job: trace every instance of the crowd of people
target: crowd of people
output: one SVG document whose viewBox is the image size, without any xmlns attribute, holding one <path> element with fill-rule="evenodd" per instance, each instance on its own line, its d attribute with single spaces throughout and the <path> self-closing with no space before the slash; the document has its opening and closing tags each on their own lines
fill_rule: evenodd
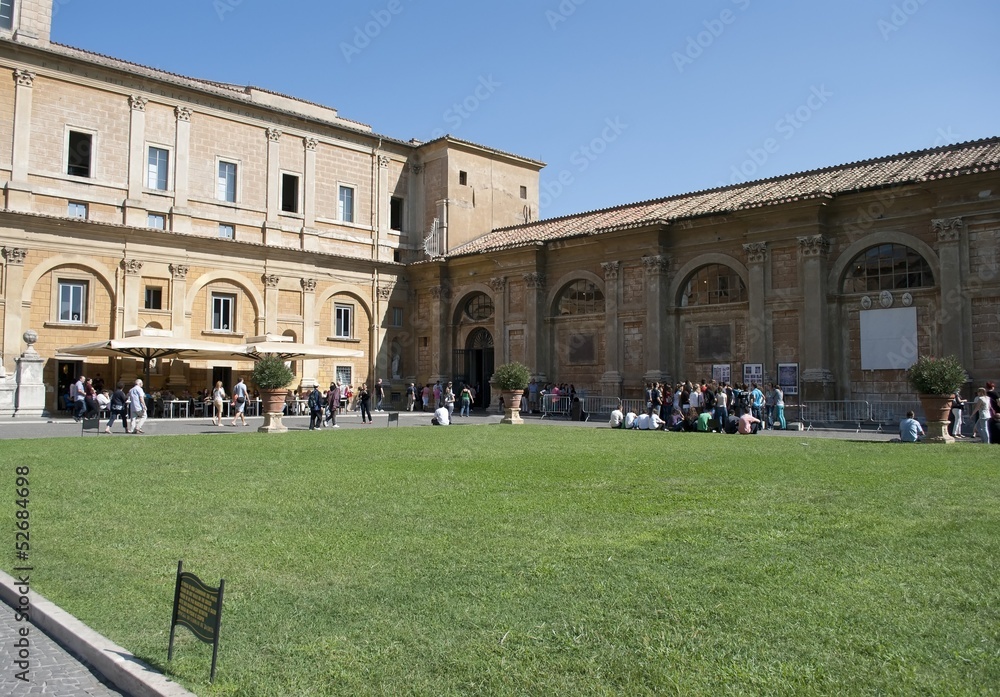
<svg viewBox="0 0 1000 697">
<path fill-rule="evenodd" d="M 784 414 L 784 393 L 778 385 L 769 382 L 763 389 L 756 383 L 731 385 L 714 381 L 678 383 L 674 386 L 653 382 L 647 384 L 645 392 L 645 413 L 624 412 L 622 402 L 611 412 L 610 427 L 641 430 L 666 430 L 678 432 L 709 432 L 751 435 L 762 429 L 785 429 L 787 425 Z"/>
</svg>

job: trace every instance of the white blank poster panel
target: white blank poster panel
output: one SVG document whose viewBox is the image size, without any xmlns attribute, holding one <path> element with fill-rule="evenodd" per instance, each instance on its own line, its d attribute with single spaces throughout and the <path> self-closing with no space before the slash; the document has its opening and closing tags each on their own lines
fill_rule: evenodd
<svg viewBox="0 0 1000 697">
<path fill-rule="evenodd" d="M 917 358 L 917 316 L 915 307 L 861 311 L 860 317 L 862 370 L 906 369 L 915 363 Z"/>
</svg>

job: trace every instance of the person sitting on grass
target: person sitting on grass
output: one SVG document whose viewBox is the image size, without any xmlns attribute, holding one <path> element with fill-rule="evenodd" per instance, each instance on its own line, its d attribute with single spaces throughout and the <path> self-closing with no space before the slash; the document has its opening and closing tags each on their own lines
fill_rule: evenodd
<svg viewBox="0 0 1000 697">
<path fill-rule="evenodd" d="M 899 430 L 900 432 L 900 440 L 903 442 L 918 442 L 920 437 L 924 435 L 924 431 L 919 423 L 914 417 L 914 412 L 911 410 L 906 413 L 906 417 L 901 421 Z"/>
<path fill-rule="evenodd" d="M 738 433 L 744 435 L 757 434 L 760 428 L 762 423 L 761 419 L 757 418 L 750 412 L 746 412 L 739 417 L 738 429 Z"/>
<path fill-rule="evenodd" d="M 709 432 L 713 429 L 711 427 L 712 413 L 705 411 L 698 415 L 697 420 L 697 426 L 696 428 L 698 432 Z"/>
<path fill-rule="evenodd" d="M 625 425 L 625 417 L 622 408 L 622 403 L 620 399 L 617 405 L 611 413 L 609 423 L 610 427 L 616 429 L 623 429 Z"/>
<path fill-rule="evenodd" d="M 446 426 L 450 425 L 450 417 L 448 408 L 443 405 L 435 409 L 434 416 L 431 420 L 431 425 L 442 426 Z"/>
<path fill-rule="evenodd" d="M 657 414 L 658 406 L 650 402 L 645 413 L 637 417 L 635 427 L 639 430 L 660 430 L 664 423 Z"/>
</svg>

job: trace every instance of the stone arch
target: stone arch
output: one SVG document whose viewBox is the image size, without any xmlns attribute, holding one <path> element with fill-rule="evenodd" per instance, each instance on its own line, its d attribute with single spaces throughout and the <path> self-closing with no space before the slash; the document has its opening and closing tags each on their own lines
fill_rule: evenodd
<svg viewBox="0 0 1000 697">
<path fill-rule="evenodd" d="M 213 271 L 202 275 L 194 282 L 188 290 L 184 303 L 184 310 L 186 315 L 190 315 L 193 311 L 194 301 L 198 294 L 209 284 L 218 281 L 225 281 L 240 287 L 247 295 L 250 300 L 254 313 L 255 318 L 260 318 L 262 314 L 261 309 L 264 305 L 263 297 L 249 278 L 242 274 L 229 271 Z"/>
<path fill-rule="evenodd" d="M 85 270 L 93 274 L 99 280 L 115 303 L 118 301 L 116 290 L 116 274 L 111 268 L 104 264 L 91 260 L 81 260 L 80 256 L 58 255 L 43 261 L 26 276 L 23 284 L 21 302 L 30 301 L 33 295 L 36 285 L 44 275 L 58 268 L 70 266 Z M 13 301 L 9 297 L 8 302 Z"/>
<path fill-rule="evenodd" d="M 707 253 L 698 256 L 681 267 L 672 279 L 667 296 L 669 307 L 680 307 L 680 293 L 691 276 L 702 267 L 718 264 L 729 268 L 736 272 L 745 286 L 749 289 L 749 275 L 747 267 L 734 257 L 719 253 Z"/>
<path fill-rule="evenodd" d="M 371 326 L 374 322 L 374 311 L 370 301 L 359 293 L 357 287 L 344 284 L 338 284 L 325 289 L 322 293 L 317 293 L 315 306 L 317 313 L 334 297 L 340 295 L 346 295 L 351 297 L 359 303 L 359 307 L 362 308 L 366 315 L 368 320 L 367 326 Z"/>
<path fill-rule="evenodd" d="M 462 311 L 469 298 L 475 294 L 482 293 L 495 303 L 494 294 L 490 287 L 481 283 L 476 283 L 463 287 L 461 294 L 457 292 L 452 301 L 450 311 L 451 323 L 457 325 L 462 323 Z M 487 321 L 492 322 L 492 319 Z"/>
<path fill-rule="evenodd" d="M 843 286 L 843 279 L 848 267 L 856 257 L 869 248 L 883 244 L 896 244 L 908 247 L 912 249 L 922 256 L 929 266 L 934 277 L 935 286 L 940 284 L 940 263 L 937 255 L 930 246 L 918 238 L 908 233 L 897 231 L 883 231 L 868 235 L 856 241 L 843 250 L 832 265 L 828 277 L 828 289 L 836 289 L 835 293 L 839 295 Z"/>
<path fill-rule="evenodd" d="M 552 285 L 546 300 L 546 317 L 554 317 L 557 313 L 557 305 L 562 293 L 570 283 L 581 280 L 586 280 L 594 283 L 607 299 L 607 291 L 606 284 L 604 279 L 591 272 L 583 270 L 577 270 L 563 275 Z"/>
</svg>

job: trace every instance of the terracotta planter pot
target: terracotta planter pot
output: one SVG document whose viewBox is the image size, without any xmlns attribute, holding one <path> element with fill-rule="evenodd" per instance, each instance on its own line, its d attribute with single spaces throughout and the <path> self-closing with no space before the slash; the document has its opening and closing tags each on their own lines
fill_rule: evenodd
<svg viewBox="0 0 1000 697">
<path fill-rule="evenodd" d="M 918 395 L 927 421 L 927 425 L 925 441 L 939 443 L 954 443 L 955 439 L 948 433 L 948 419 L 951 409 L 951 395 Z"/>
<path fill-rule="evenodd" d="M 287 428 L 282 424 L 282 411 L 285 403 L 286 389 L 260 390 L 262 403 L 261 406 L 263 412 L 264 422 L 262 426 L 258 428 L 258 432 L 273 433 L 280 433 L 287 432 Z"/>
<path fill-rule="evenodd" d="M 521 399 L 523 394 L 523 390 L 504 390 L 501 392 L 504 402 L 504 408 L 505 414 L 500 423 L 503 424 L 524 424 L 519 414 Z"/>
</svg>

